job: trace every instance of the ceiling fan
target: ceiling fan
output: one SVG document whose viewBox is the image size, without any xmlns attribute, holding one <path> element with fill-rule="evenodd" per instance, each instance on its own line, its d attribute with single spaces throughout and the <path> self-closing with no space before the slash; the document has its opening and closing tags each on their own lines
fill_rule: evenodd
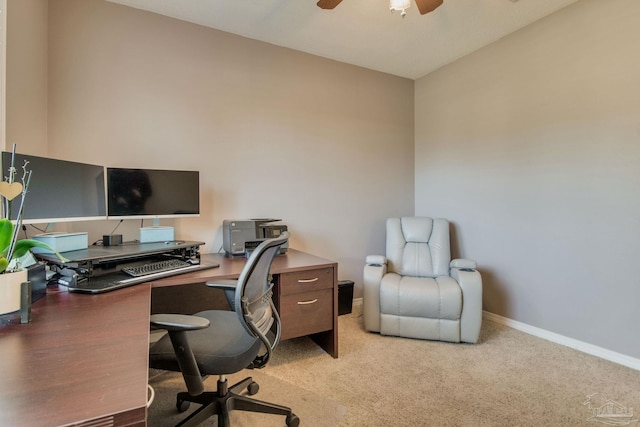
<svg viewBox="0 0 640 427">
<path fill-rule="evenodd" d="M 444 0 L 414 0 L 418 8 L 421 15 L 426 14 L 434 10 L 442 4 Z M 332 9 L 336 7 L 343 0 L 320 0 L 317 2 L 317 6 L 323 9 Z"/>
</svg>

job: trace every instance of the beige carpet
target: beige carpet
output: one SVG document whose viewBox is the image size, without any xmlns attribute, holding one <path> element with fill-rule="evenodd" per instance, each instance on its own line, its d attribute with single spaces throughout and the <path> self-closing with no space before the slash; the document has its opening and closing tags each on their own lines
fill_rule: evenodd
<svg viewBox="0 0 640 427">
<path fill-rule="evenodd" d="M 296 415 L 305 420 L 316 420 L 313 425 L 320 427 L 330 427 L 337 426 L 346 413 L 347 408 L 340 404 L 315 393 L 304 390 L 266 374 L 262 371 L 245 371 L 240 375 L 228 376 L 230 386 L 250 375 L 260 386 L 260 391 L 255 398 L 291 407 Z M 177 413 L 175 406 L 175 392 L 184 390 L 182 376 L 176 373 L 150 370 L 150 383 L 154 389 L 156 396 L 152 405 L 149 410 L 148 423 L 150 427 L 174 426 L 196 409 L 198 405 L 192 404 L 187 412 Z M 280 427 L 285 425 L 285 417 L 267 414 L 261 414 L 238 411 L 233 411 L 230 420 L 233 426 L 240 427 L 258 426 L 263 427 Z M 206 380 L 207 389 L 215 390 L 217 378 L 211 377 Z M 215 421 L 211 420 L 201 425 L 206 426 L 216 426 Z M 305 422 L 300 425 L 310 425 Z"/>
<path fill-rule="evenodd" d="M 382 336 L 363 332 L 360 316 L 355 313 L 339 317 L 340 358 L 333 359 L 305 337 L 280 343 L 273 361 L 264 370 L 248 372 L 236 379 L 251 375 L 261 384 L 259 398 L 292 407 L 304 426 L 604 426 L 603 422 L 589 419 L 594 415 L 594 407 L 608 402 L 610 407 L 622 408 L 633 414 L 632 420 L 640 419 L 640 372 L 546 341 L 489 321 L 484 321 L 480 343 L 475 345 L 441 343 Z M 158 395 L 149 411 L 149 426 L 173 426 L 183 415 L 175 416 L 175 392 L 182 388 L 181 377 L 154 371 L 150 380 Z M 256 414 L 234 414 L 235 426 L 284 426 L 284 417 Z M 215 379 L 210 377 L 207 384 L 214 385 Z M 584 403 L 592 394 L 591 405 Z M 638 426 L 637 420 L 627 425 Z"/>
</svg>

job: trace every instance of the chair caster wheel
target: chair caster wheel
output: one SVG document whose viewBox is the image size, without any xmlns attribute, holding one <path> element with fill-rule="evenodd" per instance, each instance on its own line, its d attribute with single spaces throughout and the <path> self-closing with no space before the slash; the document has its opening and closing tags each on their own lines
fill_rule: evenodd
<svg viewBox="0 0 640 427">
<path fill-rule="evenodd" d="M 300 423 L 300 421 L 299 417 L 292 413 L 286 417 L 286 423 L 287 427 L 298 427 Z"/>
<path fill-rule="evenodd" d="M 248 394 L 250 395 L 254 395 L 258 393 L 259 389 L 259 384 L 255 382 L 251 382 L 247 387 Z"/>
<path fill-rule="evenodd" d="M 190 402 L 182 400 L 177 400 L 176 405 L 176 407 L 177 411 L 181 413 L 187 411 L 190 406 Z"/>
</svg>

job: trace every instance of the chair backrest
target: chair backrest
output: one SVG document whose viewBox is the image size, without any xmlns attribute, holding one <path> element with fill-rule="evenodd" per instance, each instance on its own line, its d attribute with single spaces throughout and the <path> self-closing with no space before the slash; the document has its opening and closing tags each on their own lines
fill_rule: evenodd
<svg viewBox="0 0 640 427">
<path fill-rule="evenodd" d="M 449 223 L 446 219 L 422 217 L 404 217 L 400 218 L 391 218 L 387 219 L 386 255 L 389 262 L 388 266 L 389 270 L 404 276 L 427 277 L 436 277 L 449 274 L 451 256 L 450 252 Z"/>
<path fill-rule="evenodd" d="M 273 284 L 270 280 L 270 270 L 273 259 L 278 253 L 282 245 L 288 241 L 289 232 L 283 232 L 279 237 L 264 240 L 260 245 L 255 248 L 245 265 L 239 277 L 235 295 L 235 309 L 241 323 L 250 334 L 261 340 L 267 353 L 258 356 L 254 363 L 253 367 L 261 367 L 266 364 L 272 351 L 279 342 L 281 329 L 279 316 L 272 300 Z"/>
</svg>

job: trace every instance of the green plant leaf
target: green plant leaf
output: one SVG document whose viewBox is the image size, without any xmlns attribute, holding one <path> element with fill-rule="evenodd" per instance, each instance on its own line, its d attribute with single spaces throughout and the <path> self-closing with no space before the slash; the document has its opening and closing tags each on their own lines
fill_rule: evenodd
<svg viewBox="0 0 640 427">
<path fill-rule="evenodd" d="M 57 251 L 53 250 L 50 246 L 42 242 L 36 240 L 30 239 L 23 239 L 16 242 L 13 258 L 19 258 L 25 255 L 31 248 L 37 247 L 45 249 L 54 253 L 59 257 L 61 261 L 65 262 L 69 261 L 64 257 Z"/>
<path fill-rule="evenodd" d="M 9 247 L 13 237 L 14 227 L 13 223 L 9 219 L 2 218 L 0 221 L 0 273 L 4 272 L 8 267 L 11 260 L 7 258 Z M 16 242 L 12 256 L 12 258 L 19 258 L 23 256 L 31 249 L 35 247 L 43 248 L 56 254 L 63 262 L 69 261 L 58 252 L 54 250 L 48 245 L 39 241 L 31 239 L 23 239 Z"/>
<path fill-rule="evenodd" d="M 13 236 L 14 226 L 12 222 L 6 218 L 2 218 L 0 221 L 0 251 L 4 257 L 6 257 L 6 253 L 12 240 Z"/>
</svg>

